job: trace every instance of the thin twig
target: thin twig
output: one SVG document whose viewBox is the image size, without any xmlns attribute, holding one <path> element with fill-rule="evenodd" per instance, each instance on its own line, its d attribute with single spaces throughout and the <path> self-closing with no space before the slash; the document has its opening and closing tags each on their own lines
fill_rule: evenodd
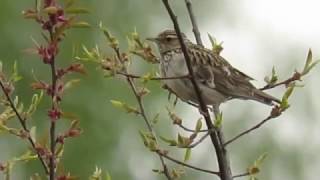
<svg viewBox="0 0 320 180">
<path fill-rule="evenodd" d="M 149 131 L 155 139 L 156 142 L 158 142 L 156 135 L 150 122 L 145 112 L 145 109 L 142 100 L 141 96 L 140 96 L 136 87 L 133 81 L 133 78 L 128 76 L 126 76 L 127 81 L 130 86 L 132 91 L 134 94 L 139 105 L 140 113 L 140 114 L 143 118 L 146 124 Z M 172 178 L 166 164 L 165 163 L 163 156 L 162 156 L 159 154 L 158 153 L 163 169 L 163 171 L 165 175 L 168 180 L 172 180 Z M 119 48 L 113 48 L 121 64 L 123 62 L 121 57 Z M 127 69 L 124 70 L 127 71 Z M 127 74 L 127 72 L 124 73 Z"/>
<path fill-rule="evenodd" d="M 207 132 L 210 130 L 202 130 L 196 131 L 189 128 L 181 124 L 178 124 L 178 126 L 182 128 L 184 130 L 190 132 L 194 132 L 192 133 L 197 132 Z"/>
<path fill-rule="evenodd" d="M 157 77 L 147 78 L 150 80 L 169 80 L 182 79 L 191 77 L 188 75 L 184 75 L 186 76 L 169 77 Z M 139 75 L 130 74 L 123 72 L 117 72 L 115 73 L 121 75 L 134 79 L 144 79 L 144 77 Z"/>
<path fill-rule="evenodd" d="M 258 128 L 273 118 L 271 115 L 261 121 L 259 123 L 252 127 L 246 130 L 232 138 L 224 143 L 223 146 L 225 147 L 239 138 L 247 134 L 248 134 L 254 130 Z"/>
<path fill-rule="evenodd" d="M 183 162 L 178 160 L 171 157 L 166 154 L 159 152 L 157 152 L 158 154 L 167 159 L 173 162 L 189 168 L 197 170 L 203 172 L 218 175 L 216 176 L 220 176 L 220 173 L 216 171 L 213 171 L 197 167 Z"/>
<path fill-rule="evenodd" d="M 193 27 L 193 30 L 197 44 L 203 47 L 203 43 L 202 42 L 200 33 L 195 17 L 193 12 L 191 0 L 185 0 L 186 5 L 188 10 L 188 13 L 190 17 L 191 22 Z"/>
<path fill-rule="evenodd" d="M 5 95 L 7 100 L 9 103 L 11 108 L 14 112 L 18 119 L 20 124 L 25 132 L 30 133 L 30 130 L 27 128 L 26 119 L 22 118 L 22 117 L 15 106 L 12 100 L 7 92 L 5 87 L 3 83 L 0 78 L 0 83 L 2 90 Z M 39 160 L 41 163 L 44 169 L 46 174 L 49 174 L 49 171 L 46 163 L 45 162 L 45 161 L 37 149 L 35 143 L 32 138 L 28 136 L 28 138 L 27 138 L 33 149 L 37 155 Z"/>
<path fill-rule="evenodd" d="M 204 135 L 197 141 L 196 142 L 189 145 L 188 148 L 194 148 L 195 147 L 206 139 L 210 134 L 211 133 L 213 132 L 210 131 L 208 132 Z"/>
<path fill-rule="evenodd" d="M 194 77 L 194 73 L 192 67 L 190 58 L 180 30 L 179 24 L 177 18 L 177 17 L 172 10 L 169 4 L 168 0 L 162 0 L 163 3 L 167 10 L 172 21 L 181 46 L 189 73 L 191 76 L 190 80 L 193 85 L 200 106 L 200 110 L 206 122 L 208 130 L 209 129 L 216 129 L 213 124 L 210 117 L 207 107 L 203 100 L 201 91 Z M 230 170 L 230 167 L 228 159 L 226 155 L 226 151 L 223 146 L 223 145 L 220 140 L 219 135 L 217 131 L 212 132 L 214 133 L 210 133 L 210 137 L 216 151 L 215 150 L 217 157 L 220 173 L 220 178 L 223 180 L 232 180 L 232 174 Z"/>
<path fill-rule="evenodd" d="M 300 80 L 301 76 L 302 75 L 298 72 L 295 72 L 291 77 L 283 81 L 273 84 L 268 84 L 262 88 L 259 89 L 261 90 L 265 90 L 270 89 L 283 85 L 287 86 L 292 82 L 299 80 Z"/>
<path fill-rule="evenodd" d="M 248 176 L 251 174 L 247 172 L 233 176 L 233 178 L 236 178 Z"/>
</svg>

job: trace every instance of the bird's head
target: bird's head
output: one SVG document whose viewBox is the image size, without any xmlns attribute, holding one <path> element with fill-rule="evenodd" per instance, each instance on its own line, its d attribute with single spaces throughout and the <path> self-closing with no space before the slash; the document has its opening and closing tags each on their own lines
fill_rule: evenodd
<svg viewBox="0 0 320 180">
<path fill-rule="evenodd" d="M 181 47 L 179 41 L 178 37 L 175 31 L 173 30 L 166 30 L 158 34 L 158 36 L 154 38 L 147 38 L 147 40 L 154 42 L 157 44 L 161 53 L 176 49 Z M 184 41 L 188 41 L 185 35 L 185 34 L 182 33 L 182 38 L 183 36 Z"/>
</svg>

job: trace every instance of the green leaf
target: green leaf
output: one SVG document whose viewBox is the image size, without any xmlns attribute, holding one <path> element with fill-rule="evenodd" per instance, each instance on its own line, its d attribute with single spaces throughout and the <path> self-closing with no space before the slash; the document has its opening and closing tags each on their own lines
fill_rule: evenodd
<svg viewBox="0 0 320 180">
<path fill-rule="evenodd" d="M 310 63 L 312 64 L 308 66 L 307 69 L 304 70 L 302 74 L 304 75 L 310 72 L 310 70 L 316 66 L 320 61 L 320 60 L 318 60 L 314 61 L 313 63 Z"/>
<path fill-rule="evenodd" d="M 195 131 L 198 132 L 201 130 L 202 126 L 202 119 L 200 119 L 202 118 L 198 119 L 196 126 Z"/>
<path fill-rule="evenodd" d="M 83 21 L 79 21 L 79 22 L 72 23 L 71 27 L 74 28 L 89 28 L 92 26 L 87 22 Z"/>
<path fill-rule="evenodd" d="M 89 179 L 92 180 L 100 180 L 102 177 L 102 170 L 100 168 L 96 167 L 94 172 L 90 177 Z"/>
<path fill-rule="evenodd" d="M 164 136 L 160 136 L 160 139 L 165 142 L 169 144 L 169 146 L 176 146 L 178 143 L 177 144 L 176 140 L 163 137 Z"/>
<path fill-rule="evenodd" d="M 104 180 L 112 180 L 111 176 L 109 172 L 107 172 L 106 175 L 106 179 Z"/>
<path fill-rule="evenodd" d="M 124 110 L 128 113 L 131 113 L 140 114 L 140 112 L 137 108 L 130 106 L 125 103 L 124 103 L 120 101 L 112 100 L 110 101 L 113 106 L 119 108 L 123 109 Z"/>
<path fill-rule="evenodd" d="M 289 106 L 288 100 L 292 93 L 295 87 L 295 84 L 294 83 L 290 85 L 287 89 L 282 98 L 281 104 L 280 105 L 281 109 L 287 109 Z"/>
<path fill-rule="evenodd" d="M 220 113 L 217 114 L 214 121 L 214 125 L 216 128 L 220 128 L 222 124 L 223 119 L 223 115 L 221 111 Z"/>
<path fill-rule="evenodd" d="M 271 79 L 269 83 L 270 84 L 275 84 L 278 80 L 278 76 L 276 74 L 275 67 L 273 67 L 272 70 L 272 74 Z"/>
<path fill-rule="evenodd" d="M 78 79 L 73 79 L 71 80 L 70 80 L 64 84 L 64 90 L 67 90 L 73 87 L 77 84 L 80 84 L 78 83 L 82 80 Z"/>
<path fill-rule="evenodd" d="M 183 136 L 178 133 L 178 147 L 184 148 L 189 146 L 192 141 L 189 137 L 185 137 Z"/>
<path fill-rule="evenodd" d="M 304 70 L 306 70 L 312 62 L 313 54 L 312 56 L 312 51 L 313 50 L 309 49 L 306 61 L 304 68 Z"/>
<path fill-rule="evenodd" d="M 21 77 L 18 73 L 18 66 L 16 61 L 15 60 L 13 67 L 13 72 L 10 78 L 10 81 L 16 82 L 22 79 L 22 75 Z"/>
<path fill-rule="evenodd" d="M 33 141 L 33 142 L 37 142 L 36 139 L 36 127 L 34 126 L 30 128 L 30 136 Z"/>
<path fill-rule="evenodd" d="M 57 6 L 50 6 L 45 8 L 44 7 L 43 12 L 50 14 L 56 14 L 57 13 L 59 9 L 58 10 Z"/>
<path fill-rule="evenodd" d="M 191 148 L 187 148 L 184 156 L 184 162 L 186 162 L 190 159 L 191 155 Z"/>
</svg>

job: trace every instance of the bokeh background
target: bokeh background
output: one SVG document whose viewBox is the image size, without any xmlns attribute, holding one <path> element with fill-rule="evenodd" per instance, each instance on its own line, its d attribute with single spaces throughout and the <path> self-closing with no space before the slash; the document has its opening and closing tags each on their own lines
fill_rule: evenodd
<svg viewBox="0 0 320 180">
<path fill-rule="evenodd" d="M 264 77 L 270 74 L 272 67 L 275 66 L 280 78 L 283 79 L 289 76 L 295 68 L 302 68 L 309 48 L 313 49 L 315 58 L 320 58 L 320 25 L 317 21 L 320 16 L 318 0 L 271 0 L 265 1 L 243 0 L 233 1 L 203 0 L 194 2 L 194 8 L 205 45 L 210 48 L 207 32 L 223 42 L 224 50 L 222 54 L 233 65 L 256 79 L 255 84 L 262 87 Z M 160 168 L 158 157 L 145 149 L 137 131 L 146 127 L 141 118 L 126 114 L 110 105 L 110 100 L 115 99 L 134 104 L 135 100 L 126 83 L 120 79 L 115 80 L 103 78 L 103 73 L 93 64 L 87 64 L 88 75 L 81 77 L 81 83 L 66 93 L 62 104 L 65 111 L 76 113 L 79 116 L 84 133 L 79 137 L 66 142 L 65 154 L 62 159 L 65 169 L 81 179 L 87 179 L 97 166 L 109 172 L 114 180 L 148 180 L 165 178 L 152 172 L 151 169 Z M 319 89 L 319 66 L 303 82 L 306 87 L 297 89 L 290 100 L 291 106 L 281 117 L 271 121 L 258 130 L 234 143 L 228 147 L 234 174 L 242 172 L 260 155 L 267 151 L 268 155 L 258 179 L 272 180 L 295 179 L 317 180 L 320 167 L 319 110 L 320 104 Z M 25 9 L 33 6 L 34 0 L 15 1 L 0 0 L 0 58 L 9 73 L 14 61 L 18 61 L 20 73 L 25 77 L 17 84 L 16 93 L 27 105 L 33 92 L 29 85 L 33 79 L 31 71 L 44 80 L 49 80 L 48 67 L 42 64 L 36 56 L 27 54 L 22 51 L 33 46 L 32 38 L 41 41 L 40 28 L 33 22 L 22 18 L 21 12 Z M 126 36 L 136 28 L 143 38 L 153 36 L 165 29 L 172 28 L 171 22 L 160 0 L 93 0 L 89 1 L 79 0 L 79 5 L 89 8 L 92 14 L 81 17 L 95 26 L 101 21 L 119 38 L 123 50 L 127 48 Z M 236 100 L 223 105 L 225 135 L 227 139 L 266 117 L 271 108 L 255 102 Z M 172 125 L 164 108 L 173 104 L 167 100 L 167 92 L 160 88 L 160 83 L 153 82 L 148 85 L 152 92 L 145 100 L 147 111 L 150 117 L 160 112 L 160 121 L 155 128 L 158 133 L 167 137 L 175 137 L 178 131 L 183 132 Z M 103 48 L 107 48 L 103 35 L 96 27 L 91 29 L 75 29 L 68 32 L 66 40 L 62 44 L 59 64 L 63 66 L 73 60 L 73 48 L 83 44 L 91 48 L 97 44 Z M 24 153 L 28 145 L 15 137 L 1 133 L 0 138 L 0 163 Z M 208 169 L 217 169 L 215 155 L 210 141 L 206 140 L 203 144 L 193 150 L 190 163 Z M 30 175 L 43 171 L 37 161 L 22 163 L 15 166 L 12 179 L 29 179 Z M 32 123 L 37 126 L 38 137 L 48 132 L 48 120 L 46 116 L 49 100 L 42 101 L 39 110 L 32 119 Z M 193 36 L 184 1 L 174 1 L 172 5 L 179 18 L 183 30 L 193 41 Z M 193 128 L 199 115 L 197 110 L 179 102 L 175 110 L 184 120 L 184 124 Z M 182 179 L 191 180 L 217 179 L 217 177 L 187 169 Z M 156 66 L 148 66 L 140 60 L 136 58 L 133 72 L 140 73 L 156 69 Z M 283 93 L 283 87 L 269 92 L 278 97 Z M 176 158 L 183 158 L 183 150 L 171 151 Z M 59 130 L 65 128 L 68 122 L 63 120 L 59 124 Z M 177 166 L 168 162 L 173 167 Z"/>
</svg>

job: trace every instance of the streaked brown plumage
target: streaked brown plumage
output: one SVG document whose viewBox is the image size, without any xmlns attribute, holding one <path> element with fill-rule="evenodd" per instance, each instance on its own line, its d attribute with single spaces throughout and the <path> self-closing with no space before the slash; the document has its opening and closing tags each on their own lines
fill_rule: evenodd
<svg viewBox="0 0 320 180">
<path fill-rule="evenodd" d="M 195 44 L 188 40 L 184 34 L 182 34 L 185 43 L 188 49 L 189 56 L 190 56 L 196 81 L 198 82 L 199 87 L 203 94 L 204 100 L 207 105 L 211 105 L 218 106 L 222 103 L 230 99 L 236 98 L 241 99 L 258 101 L 262 103 L 271 105 L 274 102 L 280 102 L 279 100 L 265 93 L 253 86 L 250 82 L 252 78 L 232 66 L 220 55 L 210 50 Z M 155 38 L 148 38 L 157 44 L 161 55 L 160 63 L 161 77 L 170 77 L 187 75 L 188 71 L 178 38 L 174 30 L 167 30 L 162 32 Z M 180 98 L 185 101 L 191 101 L 198 104 L 198 100 L 192 85 L 189 79 L 175 79 L 173 80 L 165 80 L 164 83 Z"/>
</svg>

